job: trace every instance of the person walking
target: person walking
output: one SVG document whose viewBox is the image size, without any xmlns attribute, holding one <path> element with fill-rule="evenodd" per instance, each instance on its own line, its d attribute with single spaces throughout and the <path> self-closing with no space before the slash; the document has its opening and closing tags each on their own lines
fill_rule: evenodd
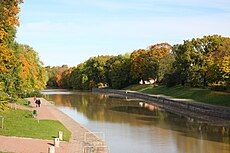
<svg viewBox="0 0 230 153">
<path fill-rule="evenodd" d="M 35 106 L 38 107 L 38 100 L 35 95 L 34 100 Z"/>
<path fill-rule="evenodd" d="M 39 98 L 37 101 L 38 107 L 41 107 L 41 100 Z"/>
</svg>

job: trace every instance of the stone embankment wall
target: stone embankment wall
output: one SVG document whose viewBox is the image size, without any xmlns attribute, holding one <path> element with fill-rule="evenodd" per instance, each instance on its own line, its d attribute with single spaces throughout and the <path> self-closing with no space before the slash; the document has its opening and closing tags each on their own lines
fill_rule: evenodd
<svg viewBox="0 0 230 153">
<path fill-rule="evenodd" d="M 215 122 L 217 124 L 222 123 L 226 125 L 226 126 L 230 126 L 230 108 L 226 107 L 219 106 L 202 103 L 190 101 L 176 99 L 168 98 L 170 97 L 165 97 L 158 95 L 154 95 L 142 93 L 134 91 L 123 90 L 105 89 L 94 88 L 93 90 L 92 88 L 92 92 L 102 93 L 113 94 L 125 97 L 131 98 L 135 98 L 149 102 L 152 102 L 159 105 L 161 107 L 168 111 L 182 115 L 186 116 L 195 117 L 206 120 Z"/>
</svg>

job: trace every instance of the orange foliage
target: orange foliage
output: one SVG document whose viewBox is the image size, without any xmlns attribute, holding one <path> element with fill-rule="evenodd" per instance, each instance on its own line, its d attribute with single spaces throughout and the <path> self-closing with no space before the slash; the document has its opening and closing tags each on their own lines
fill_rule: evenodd
<svg viewBox="0 0 230 153">
<path fill-rule="evenodd" d="M 10 50 L 3 45 L 0 45 L 0 64 L 1 62 L 0 67 L 0 72 L 3 73 L 8 73 L 11 69 L 12 68 L 15 66 L 15 58 L 11 50 Z"/>
<path fill-rule="evenodd" d="M 170 53 L 172 49 L 172 46 L 167 43 L 162 43 L 154 45 L 153 45 L 149 47 L 148 51 L 148 55 L 152 57 L 154 57 L 158 60 L 162 59 L 164 57 Z"/>
<path fill-rule="evenodd" d="M 19 26 L 19 21 L 18 14 L 20 10 L 19 5 L 19 4 L 23 2 L 22 0 L 1 0 L 0 11 L 1 15 L 0 16 L 0 43 L 2 43 L 3 38 L 6 37 L 7 37 L 8 33 L 5 29 L 7 29 L 4 27 L 11 27 L 16 28 L 14 27 Z"/>
</svg>

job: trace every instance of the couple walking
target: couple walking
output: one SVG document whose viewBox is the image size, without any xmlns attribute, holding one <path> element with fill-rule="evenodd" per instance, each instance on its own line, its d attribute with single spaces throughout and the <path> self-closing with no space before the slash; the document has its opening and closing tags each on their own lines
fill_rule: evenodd
<svg viewBox="0 0 230 153">
<path fill-rule="evenodd" d="M 41 107 L 41 100 L 36 98 L 37 97 L 34 97 L 34 101 L 36 105 L 36 107 Z"/>
</svg>

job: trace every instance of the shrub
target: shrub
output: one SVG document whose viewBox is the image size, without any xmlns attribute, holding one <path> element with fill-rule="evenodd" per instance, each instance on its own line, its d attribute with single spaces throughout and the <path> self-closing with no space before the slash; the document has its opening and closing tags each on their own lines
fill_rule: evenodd
<svg viewBox="0 0 230 153">
<path fill-rule="evenodd" d="M 178 73 L 175 72 L 170 74 L 165 74 L 163 80 L 163 84 L 164 84 L 168 87 L 172 87 L 178 84 L 179 84 L 179 77 Z"/>
</svg>

